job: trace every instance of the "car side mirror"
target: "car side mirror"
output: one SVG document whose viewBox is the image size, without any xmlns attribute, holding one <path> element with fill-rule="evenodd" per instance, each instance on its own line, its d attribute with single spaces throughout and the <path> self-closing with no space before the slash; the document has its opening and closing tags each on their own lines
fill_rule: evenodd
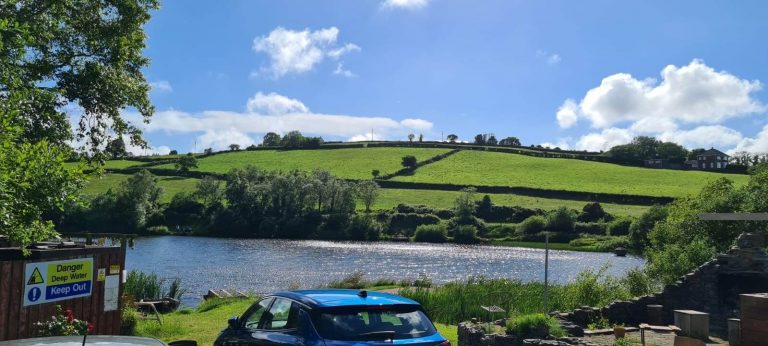
<svg viewBox="0 0 768 346">
<path fill-rule="evenodd" d="M 228 324 L 230 328 L 235 329 L 239 328 L 240 324 L 239 318 L 236 315 L 228 320 Z"/>
</svg>

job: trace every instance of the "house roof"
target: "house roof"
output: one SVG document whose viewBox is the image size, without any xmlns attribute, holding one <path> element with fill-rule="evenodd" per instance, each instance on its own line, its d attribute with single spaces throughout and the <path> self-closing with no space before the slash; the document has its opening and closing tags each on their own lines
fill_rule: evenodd
<svg viewBox="0 0 768 346">
<path fill-rule="evenodd" d="M 716 149 L 712 148 L 700 154 L 697 155 L 700 156 L 724 156 L 728 157 L 730 156 Z"/>
</svg>

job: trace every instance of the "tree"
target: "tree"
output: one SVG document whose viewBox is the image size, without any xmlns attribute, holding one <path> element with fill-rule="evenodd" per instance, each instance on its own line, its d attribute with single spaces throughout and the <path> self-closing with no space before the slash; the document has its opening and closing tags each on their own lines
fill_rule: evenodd
<svg viewBox="0 0 768 346">
<path fill-rule="evenodd" d="M 267 147 L 273 147 L 280 146 L 281 140 L 281 136 L 278 134 L 273 132 L 269 132 L 264 135 L 262 144 Z"/>
<path fill-rule="evenodd" d="M 207 148 L 205 149 L 204 150 L 204 155 L 212 155 L 213 153 L 213 149 L 211 148 Z"/>
<path fill-rule="evenodd" d="M 113 159 L 120 158 L 127 156 L 126 146 L 122 138 L 116 138 L 115 140 L 109 141 L 105 149 L 105 151 L 109 158 Z"/>
<path fill-rule="evenodd" d="M 687 156 L 687 159 L 691 160 L 695 160 L 699 155 L 707 151 L 703 148 L 697 148 L 690 151 Z M 749 160 L 745 160 L 745 162 L 738 162 L 741 164 L 747 165 Z M 744 152 L 742 153 L 748 155 L 748 153 Z"/>
<path fill-rule="evenodd" d="M 415 137 L 415 135 L 411 133 L 412 134 L 408 134 L 408 138 L 409 142 L 411 142 L 412 143 Z"/>
<path fill-rule="evenodd" d="M 178 155 L 178 151 L 176 150 L 171 150 L 169 153 L 169 155 Z"/>
<path fill-rule="evenodd" d="M 486 137 L 482 134 L 477 134 L 474 138 L 474 144 L 479 145 L 485 145 L 486 143 Z"/>
<path fill-rule="evenodd" d="M 189 172 L 193 168 L 197 168 L 198 166 L 197 160 L 194 156 L 190 155 L 186 155 L 181 157 L 176 161 L 175 166 L 178 171 L 184 173 Z"/>
<path fill-rule="evenodd" d="M 575 224 L 575 219 L 572 213 L 565 207 L 560 207 L 557 209 L 549 213 L 546 218 L 546 225 L 545 227 L 547 231 L 556 232 L 573 233 Z"/>
<path fill-rule="evenodd" d="M 102 150 L 110 138 L 125 136 L 136 146 L 145 146 L 140 130 L 122 117 L 122 111 L 128 107 L 136 109 L 145 122 L 149 120 L 154 110 L 149 99 L 149 85 L 141 72 L 149 63 L 142 54 L 146 37 L 142 27 L 149 19 L 151 10 L 158 8 L 158 1 L 150 0 L 65 0 L 59 1 L 24 0 L 0 2 L 0 129 L 0 234 L 6 235 L 14 245 L 24 248 L 31 242 L 47 239 L 55 235 L 52 222 L 42 220 L 43 212 L 58 210 L 76 201 L 81 176 L 66 169 L 63 161 L 73 155 L 68 143 L 76 137 L 88 151 L 89 157 L 99 162 L 106 158 Z M 72 133 L 65 107 L 76 106 L 80 116 L 75 134 Z"/>
<path fill-rule="evenodd" d="M 417 159 L 416 157 L 411 155 L 407 155 L 407 156 L 402 157 L 401 163 L 403 167 L 410 168 L 415 168 L 417 164 Z"/>
<path fill-rule="evenodd" d="M 293 130 L 287 133 L 281 140 L 280 145 L 285 147 L 294 148 L 302 147 L 305 141 L 305 137 L 298 131 Z"/>
<path fill-rule="evenodd" d="M 671 142 L 662 142 L 657 146 L 656 151 L 656 157 L 667 160 L 674 163 L 682 163 L 687 159 L 688 152 L 685 148 L 678 144 Z"/>
<path fill-rule="evenodd" d="M 451 143 L 455 143 L 458 139 L 459 137 L 457 135 L 453 134 L 449 134 L 447 137 L 448 141 Z"/>
<path fill-rule="evenodd" d="M 517 137 L 507 137 L 498 142 L 500 146 L 521 146 L 521 142 L 520 141 Z"/>
<path fill-rule="evenodd" d="M 461 192 L 454 202 L 454 209 L 455 217 L 460 220 L 464 220 L 468 219 L 472 217 L 476 210 L 475 196 L 476 192 L 476 188 L 472 187 L 468 187 L 461 190 Z"/>
<path fill-rule="evenodd" d="M 494 135 L 490 135 L 486 141 L 487 146 L 488 145 L 492 145 L 494 146 L 498 144 L 498 142 L 495 136 Z"/>
<path fill-rule="evenodd" d="M 217 204 L 222 204 L 225 194 L 225 192 L 220 181 L 207 175 L 206 177 L 199 181 L 196 187 L 195 196 L 201 200 L 204 206 L 208 208 Z"/>
<path fill-rule="evenodd" d="M 230 151 L 239 151 L 240 149 L 240 145 L 238 144 L 231 144 L 227 147 L 229 147 Z"/>
<path fill-rule="evenodd" d="M 420 143 L 423 142 L 423 138 L 424 138 L 423 134 L 419 134 L 418 140 Z"/>
<path fill-rule="evenodd" d="M 376 169 L 373 169 L 371 173 L 374 179 L 378 178 L 380 175 L 380 170 Z"/>
<path fill-rule="evenodd" d="M 358 198 L 362 201 L 365 208 L 365 212 L 368 213 L 371 211 L 371 207 L 375 202 L 379 194 L 379 186 L 376 182 L 369 180 L 365 180 L 358 183 L 356 187 L 357 193 Z"/>
</svg>

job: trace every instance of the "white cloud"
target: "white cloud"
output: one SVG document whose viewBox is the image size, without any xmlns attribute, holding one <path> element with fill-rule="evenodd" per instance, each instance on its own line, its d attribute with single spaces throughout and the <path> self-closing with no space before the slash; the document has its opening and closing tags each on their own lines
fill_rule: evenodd
<svg viewBox="0 0 768 346">
<path fill-rule="evenodd" d="M 554 143 L 552 142 L 545 142 L 541 144 L 542 147 L 549 148 L 559 148 L 563 150 L 570 150 L 570 144 L 568 143 L 569 139 L 561 139 Z"/>
<path fill-rule="evenodd" d="M 292 113 L 305 113 L 310 111 L 301 101 L 280 95 L 273 92 L 268 94 L 259 92 L 247 100 L 247 108 L 249 112 L 273 115 L 278 115 Z"/>
<path fill-rule="evenodd" d="M 397 8 L 406 9 L 420 9 L 426 7 L 431 0 L 386 0 L 381 3 L 382 8 L 393 9 Z"/>
<path fill-rule="evenodd" d="M 707 148 L 717 146 L 732 146 L 742 141 L 743 137 L 741 133 L 730 128 L 720 125 L 709 125 L 705 126 L 701 126 L 688 130 L 664 132 L 657 136 L 659 140 L 675 142 L 688 148 Z"/>
<path fill-rule="evenodd" d="M 205 133 L 197 137 L 197 142 L 201 149 L 212 148 L 215 150 L 220 150 L 227 149 L 230 144 L 239 144 L 243 149 L 246 147 L 256 143 L 253 139 L 246 134 L 234 128 L 228 129 L 219 129 L 206 131 Z"/>
<path fill-rule="evenodd" d="M 376 117 L 314 113 L 300 101 L 274 93 L 259 93 L 249 99 L 246 112 L 217 111 L 213 110 L 193 114 L 177 110 L 157 111 L 149 124 L 141 125 L 146 133 L 163 132 L 168 134 L 181 133 L 205 133 L 199 138 L 209 144 L 226 146 L 237 140 L 239 144 L 244 146 L 255 142 L 248 136 L 256 134 L 259 136 L 267 132 L 285 133 L 292 130 L 298 130 L 307 134 L 347 138 L 368 134 L 373 130 L 377 139 L 392 138 L 399 138 L 413 129 L 428 131 L 434 124 L 424 119 L 410 118 L 399 121 L 386 117 Z M 140 117 L 134 113 L 127 113 L 126 118 L 136 124 L 140 124 Z"/>
<path fill-rule="evenodd" d="M 677 124 L 673 121 L 669 119 L 665 118 L 654 119 L 650 118 L 645 118 L 638 121 L 632 124 L 630 128 L 633 132 L 649 134 L 657 133 L 662 132 L 672 132 L 677 130 L 678 128 Z"/>
<path fill-rule="evenodd" d="M 380 135 L 375 133 L 371 134 L 372 133 L 368 133 L 366 134 L 361 134 L 355 135 L 346 140 L 349 142 L 369 141 L 376 140 L 384 140 L 384 138 Z"/>
<path fill-rule="evenodd" d="M 337 44 L 339 28 L 333 27 L 312 31 L 308 29 L 296 31 L 278 27 L 267 35 L 254 38 L 253 49 L 258 53 L 266 53 L 270 59 L 270 66 L 264 69 L 271 73 L 274 78 L 278 78 L 290 73 L 300 74 L 310 71 L 327 57 L 337 60 L 349 52 L 360 51 L 360 47 L 352 43 L 348 43 L 340 47 Z"/>
<path fill-rule="evenodd" d="M 169 154 L 171 149 L 167 146 L 163 146 L 153 147 L 150 144 L 150 147 L 145 149 L 141 148 L 130 143 L 131 142 L 127 140 L 125 141 L 126 151 L 135 156 L 163 155 Z"/>
<path fill-rule="evenodd" d="M 575 146 L 576 150 L 600 151 L 604 151 L 609 149 L 614 146 L 629 143 L 635 135 L 630 130 L 617 128 L 609 128 L 603 130 L 599 133 L 592 133 L 582 136 L 577 142 Z"/>
<path fill-rule="evenodd" d="M 173 90 L 171 85 L 168 81 L 164 80 L 157 80 L 159 81 L 151 82 L 149 83 L 150 87 L 151 87 L 152 91 L 161 92 L 172 92 Z"/>
<path fill-rule="evenodd" d="M 752 153 L 768 153 L 768 124 L 762 128 L 762 129 L 756 136 L 755 138 L 744 138 L 738 143 L 734 149 L 729 151 L 729 153 L 737 152 L 742 151 L 746 151 Z"/>
<path fill-rule="evenodd" d="M 416 130 L 431 130 L 434 124 L 424 119 L 404 119 L 399 123 L 406 128 Z"/>
<path fill-rule="evenodd" d="M 341 76 L 349 78 L 356 77 L 354 73 L 347 69 L 344 69 L 343 64 L 344 63 L 339 62 L 336 68 L 333 73 L 336 75 L 341 75 Z"/>
<path fill-rule="evenodd" d="M 574 125 L 578 120 L 578 116 L 577 114 L 578 110 L 578 106 L 575 101 L 571 99 L 567 99 L 560 107 L 556 115 L 558 123 L 561 128 L 568 128 Z"/>
<path fill-rule="evenodd" d="M 766 107 L 753 97 L 753 93 L 761 89 L 760 82 L 741 79 L 725 71 L 716 71 L 696 58 L 690 64 L 680 67 L 669 65 L 662 70 L 660 84 L 651 79 L 639 80 L 626 73 L 618 73 L 604 78 L 599 86 L 588 91 L 579 104 L 578 116 L 587 120 L 596 128 L 607 128 L 627 122 L 635 122 L 647 119 L 666 119 L 670 121 L 694 124 L 715 124 L 731 118 L 765 111 Z"/>
</svg>

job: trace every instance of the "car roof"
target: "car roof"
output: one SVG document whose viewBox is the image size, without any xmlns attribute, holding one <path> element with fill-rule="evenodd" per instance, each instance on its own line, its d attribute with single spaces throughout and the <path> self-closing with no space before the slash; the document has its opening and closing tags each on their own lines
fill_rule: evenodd
<svg viewBox="0 0 768 346">
<path fill-rule="evenodd" d="M 311 308 L 321 308 L 353 306 L 411 305 L 420 306 L 419 303 L 404 297 L 392 294 L 374 291 L 366 291 L 366 295 L 360 294 L 361 290 L 343 289 L 320 289 L 316 290 L 305 290 L 283 291 L 274 293 L 271 296 L 288 298 L 299 302 L 306 305 Z"/>
<path fill-rule="evenodd" d="M 97 345 L 142 346 L 165 346 L 166 344 L 156 339 L 143 337 L 123 336 L 112 336 L 88 335 L 86 340 L 88 345 Z M 57 345 L 58 346 L 78 346 L 83 344 L 83 336 L 60 336 L 58 337 L 46 337 L 27 339 L 15 340 L 0 342 L 0 345 L 29 346 Z"/>
</svg>

